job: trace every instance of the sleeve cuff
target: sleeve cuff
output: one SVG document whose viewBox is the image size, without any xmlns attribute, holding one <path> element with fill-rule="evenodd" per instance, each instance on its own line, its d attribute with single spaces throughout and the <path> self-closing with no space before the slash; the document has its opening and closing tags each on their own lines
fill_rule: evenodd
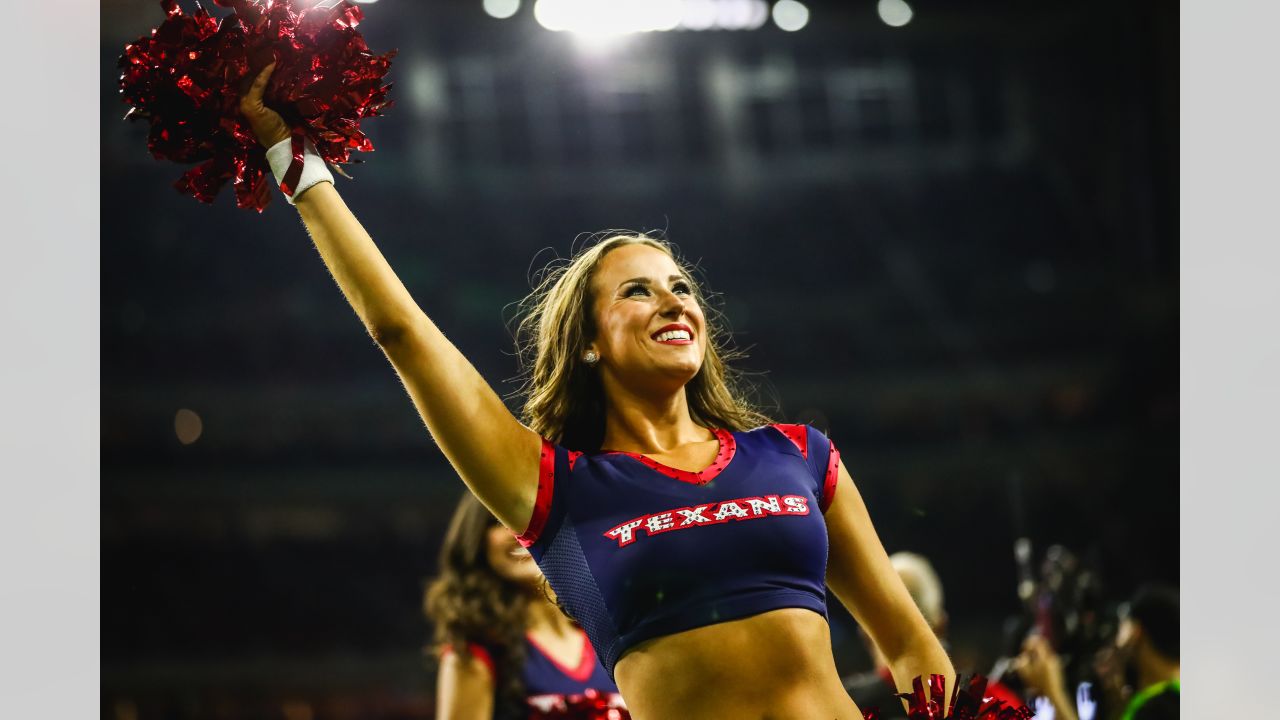
<svg viewBox="0 0 1280 720">
<path fill-rule="evenodd" d="M 556 446 L 543 437 L 540 461 L 537 494 L 531 518 L 525 531 L 516 537 L 519 543 L 526 548 L 532 545 L 536 542 L 545 526 L 549 515 L 554 492 Z"/>
<path fill-rule="evenodd" d="M 823 490 L 820 505 L 820 510 L 825 513 L 833 500 L 837 489 L 840 458 L 840 453 L 832 441 L 829 452 L 827 467 L 824 479 Z"/>
</svg>

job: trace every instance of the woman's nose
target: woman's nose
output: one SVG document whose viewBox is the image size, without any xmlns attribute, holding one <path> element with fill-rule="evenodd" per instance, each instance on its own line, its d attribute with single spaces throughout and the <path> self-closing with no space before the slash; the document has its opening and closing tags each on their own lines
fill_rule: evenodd
<svg viewBox="0 0 1280 720">
<path fill-rule="evenodd" d="M 660 311 L 664 316 L 681 314 L 684 310 L 685 306 L 685 298 L 667 290 L 662 290 L 660 297 Z"/>
<path fill-rule="evenodd" d="M 683 313 L 685 308 L 683 299 L 671 294 L 669 297 L 664 300 L 660 308 L 660 313 L 665 317 L 678 317 Z"/>
</svg>

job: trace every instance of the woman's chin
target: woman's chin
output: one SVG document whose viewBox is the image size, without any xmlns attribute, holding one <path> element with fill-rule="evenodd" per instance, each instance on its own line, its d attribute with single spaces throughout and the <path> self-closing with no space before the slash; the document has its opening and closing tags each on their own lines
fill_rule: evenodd
<svg viewBox="0 0 1280 720">
<path fill-rule="evenodd" d="M 543 584 L 544 578 L 543 574 L 534 567 L 533 572 L 522 574 L 519 581 L 528 589 L 533 592 L 540 592 Z"/>
<path fill-rule="evenodd" d="M 696 357 L 691 354 L 687 357 L 678 357 L 664 358 L 657 366 L 658 372 L 667 377 L 677 378 L 685 382 L 697 375 L 702 365 L 701 357 Z"/>
<path fill-rule="evenodd" d="M 663 394 L 669 394 L 681 391 L 697 374 L 697 368 L 679 367 L 664 367 L 660 371 L 651 375 L 651 380 L 648 384 L 652 392 Z"/>
<path fill-rule="evenodd" d="M 682 386 L 695 379 L 701 368 L 701 362 L 692 362 L 687 364 L 683 364 L 671 370 L 671 375 L 680 379 Z"/>
<path fill-rule="evenodd" d="M 624 387 L 639 388 L 644 387 L 655 388 L 659 387 L 665 391 L 674 391 L 680 389 L 697 375 L 702 364 L 699 360 L 693 359 L 687 361 L 671 358 L 657 363 L 613 369 L 613 378 Z"/>
</svg>

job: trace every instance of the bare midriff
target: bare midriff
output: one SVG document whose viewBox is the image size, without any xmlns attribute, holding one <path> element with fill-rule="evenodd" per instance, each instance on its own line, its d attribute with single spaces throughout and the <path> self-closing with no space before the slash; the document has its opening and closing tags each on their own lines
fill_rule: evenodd
<svg viewBox="0 0 1280 720">
<path fill-rule="evenodd" d="M 828 624 L 823 617 L 807 609 L 787 608 L 657 638 L 640 644 L 626 653 L 615 667 L 615 678 L 634 720 L 664 720 L 672 718 L 695 720 L 731 718 L 746 720 L 861 720 L 862 716 L 840 681 L 834 662 Z"/>
</svg>

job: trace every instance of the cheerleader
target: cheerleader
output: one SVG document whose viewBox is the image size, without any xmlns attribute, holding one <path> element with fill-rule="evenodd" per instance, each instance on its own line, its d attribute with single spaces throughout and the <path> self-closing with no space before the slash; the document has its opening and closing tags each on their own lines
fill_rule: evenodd
<svg viewBox="0 0 1280 720">
<path fill-rule="evenodd" d="M 439 560 L 440 575 L 427 588 L 423 607 L 434 625 L 439 667 L 437 678 L 437 716 L 443 720 L 480 720 L 562 716 L 626 718 L 625 705 L 595 654 L 583 630 L 559 610 L 545 592 L 544 578 L 526 549 L 470 494 L 463 496 L 451 520 Z"/>
<path fill-rule="evenodd" d="M 639 234 L 601 239 L 547 275 L 528 303 L 521 331 L 530 364 L 522 417 L 517 418 L 414 300 L 337 192 L 321 158 L 306 147 L 301 177 L 286 184 L 293 204 L 340 289 L 395 369 L 436 442 L 473 494 L 530 551 L 565 609 L 585 630 L 598 657 L 637 719 L 826 718 L 861 720 L 861 714 L 843 686 L 832 655 L 826 600 L 828 585 L 882 650 L 900 690 L 907 691 L 914 677 L 942 674 L 951 688 L 956 678 L 951 663 L 889 562 L 856 487 L 831 440 L 811 426 L 775 425 L 745 402 L 724 359 L 717 323 L 703 311 L 703 293 L 666 242 Z M 260 71 L 239 107 L 263 145 L 278 181 L 291 162 L 290 128 L 262 99 L 273 65 Z M 439 242 L 476 242 L 476 238 L 439 238 Z"/>
</svg>

